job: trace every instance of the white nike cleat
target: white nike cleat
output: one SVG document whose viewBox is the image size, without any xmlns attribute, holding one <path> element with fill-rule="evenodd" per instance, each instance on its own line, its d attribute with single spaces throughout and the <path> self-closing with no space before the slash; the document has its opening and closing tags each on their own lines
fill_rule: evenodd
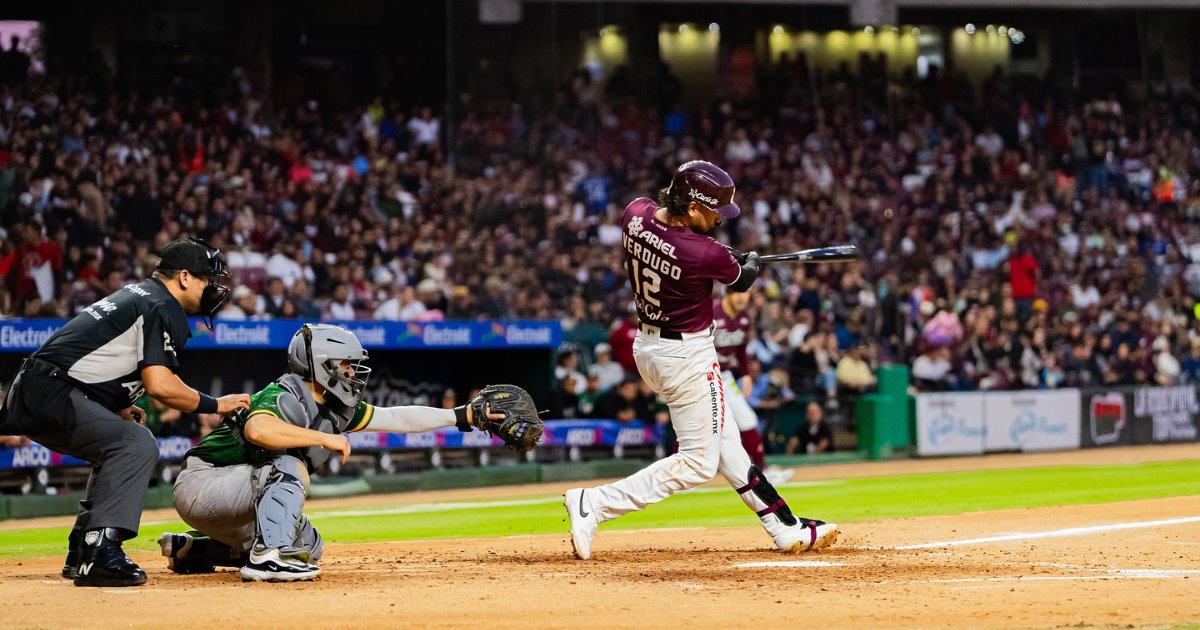
<svg viewBox="0 0 1200 630">
<path fill-rule="evenodd" d="M 318 566 L 308 563 L 309 554 L 305 550 L 287 551 L 283 552 L 278 548 L 271 548 L 260 552 L 252 549 L 246 564 L 241 570 L 242 581 L 286 582 L 312 580 L 322 572 Z"/>
<path fill-rule="evenodd" d="M 828 547 L 835 542 L 839 533 L 838 526 L 834 524 L 812 519 L 798 518 L 799 523 L 772 537 L 778 549 L 788 553 L 798 554 L 810 551 L 818 551 Z"/>
<path fill-rule="evenodd" d="M 569 489 L 564 495 L 564 505 L 567 511 L 571 526 L 571 536 L 572 544 L 576 557 L 582 560 L 590 559 L 592 542 L 597 530 L 598 518 L 586 494 L 586 489 Z"/>
</svg>

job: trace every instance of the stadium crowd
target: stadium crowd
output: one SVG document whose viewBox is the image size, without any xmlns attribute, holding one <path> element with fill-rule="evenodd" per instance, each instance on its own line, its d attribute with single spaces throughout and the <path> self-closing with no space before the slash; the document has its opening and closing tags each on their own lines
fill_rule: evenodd
<svg viewBox="0 0 1200 630">
<path fill-rule="evenodd" d="M 382 96 L 356 108 L 328 108 L 318 101 L 278 108 L 252 98 L 238 69 L 209 90 L 116 91 L 98 74 L 10 80 L 0 93 L 0 314 L 13 317 L 69 317 L 97 298 L 152 270 L 157 249 L 180 235 L 197 234 L 228 254 L 237 286 L 220 317 L 231 319 L 301 318 L 406 320 L 560 318 L 571 343 L 560 355 L 559 410 L 585 417 L 600 403 L 649 420 L 661 413 L 624 376 L 633 369 L 629 348 L 633 327 L 618 243 L 620 210 L 633 197 L 656 194 L 677 164 L 700 157 L 722 164 L 738 182 L 743 216 L 721 228 L 720 237 L 745 250 L 782 251 L 840 243 L 856 243 L 866 256 L 859 264 L 818 267 L 770 265 L 753 290 L 752 369 L 766 400 L 796 392 L 828 397 L 873 387 L 872 367 L 881 361 L 907 361 L 920 389 L 999 389 L 1196 381 L 1200 376 L 1200 333 L 1194 296 L 1200 294 L 1200 106 L 1193 95 L 1155 95 L 1136 91 L 1094 100 L 1061 94 L 1037 81 L 1016 83 L 998 73 L 975 89 L 961 77 L 933 71 L 925 79 L 839 72 L 810 78 L 805 67 L 787 60 L 719 95 L 711 109 L 690 112 L 673 89 L 652 103 L 638 98 L 623 69 L 604 84 L 585 71 L 546 91 L 493 81 L 457 98 L 453 130 L 436 109 Z M 612 360 L 594 356 L 599 343 Z"/>
</svg>

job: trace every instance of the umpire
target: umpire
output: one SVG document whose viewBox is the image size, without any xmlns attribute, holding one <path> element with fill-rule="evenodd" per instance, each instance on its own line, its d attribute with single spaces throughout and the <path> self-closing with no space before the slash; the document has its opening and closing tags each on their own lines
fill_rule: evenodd
<svg viewBox="0 0 1200 630">
<path fill-rule="evenodd" d="M 149 430 L 139 423 L 141 413 L 132 406 L 144 391 L 166 405 L 181 411 L 222 414 L 249 407 L 249 396 L 244 393 L 215 398 L 190 388 L 174 373 L 180 366 L 177 353 L 191 336 L 187 314 L 198 314 L 210 321 L 230 292 L 222 282 L 231 276 L 222 254 L 201 240 L 176 240 L 163 249 L 160 262 L 149 280 L 127 286 L 85 308 L 22 364 L 0 412 L 0 434 L 24 435 L 54 451 L 84 459 L 94 466 L 69 541 L 69 549 L 62 576 L 73 579 L 75 586 L 134 586 L 146 583 L 146 573 L 123 553 L 121 542 L 137 536 L 143 498 L 158 459 L 157 444 Z"/>
</svg>

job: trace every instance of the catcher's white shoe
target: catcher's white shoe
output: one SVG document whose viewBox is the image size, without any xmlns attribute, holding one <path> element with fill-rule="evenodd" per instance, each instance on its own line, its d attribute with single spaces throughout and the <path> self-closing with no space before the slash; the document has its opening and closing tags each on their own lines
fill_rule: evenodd
<svg viewBox="0 0 1200 630">
<path fill-rule="evenodd" d="M 786 529 L 773 537 L 777 548 L 788 553 L 798 554 L 810 551 L 817 551 L 828 547 L 836 541 L 839 532 L 838 525 L 817 520 L 798 517 L 798 523 Z"/>
<path fill-rule="evenodd" d="M 564 495 L 564 505 L 567 511 L 571 526 L 571 539 L 575 555 L 582 560 L 590 559 L 591 545 L 596 532 L 599 520 L 586 493 L 587 489 L 570 489 Z"/>
<path fill-rule="evenodd" d="M 305 550 L 282 550 L 277 547 L 260 551 L 252 549 L 246 564 L 241 570 L 242 581 L 286 582 L 312 580 L 322 572 L 318 566 L 308 563 L 309 553 Z"/>
</svg>

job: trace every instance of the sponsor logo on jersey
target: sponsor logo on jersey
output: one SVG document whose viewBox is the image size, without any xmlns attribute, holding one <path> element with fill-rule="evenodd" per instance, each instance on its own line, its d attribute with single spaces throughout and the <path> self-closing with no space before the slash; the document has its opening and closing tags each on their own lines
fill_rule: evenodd
<svg viewBox="0 0 1200 630">
<path fill-rule="evenodd" d="M 711 404 L 711 426 L 712 434 L 715 435 L 719 433 L 719 404 L 718 385 L 715 379 L 715 374 L 709 371 L 708 376 L 709 391 Z"/>
<path fill-rule="evenodd" d="M 640 216 L 633 216 L 628 223 L 628 233 L 636 239 L 643 230 L 643 218 Z"/>
<path fill-rule="evenodd" d="M 96 302 L 82 311 L 93 317 L 94 319 L 99 320 L 105 315 L 114 311 L 117 309 L 117 305 L 105 298 Z"/>
<path fill-rule="evenodd" d="M 136 285 L 125 285 L 124 289 L 136 295 L 144 297 L 148 296 L 152 293 Z"/>
</svg>

